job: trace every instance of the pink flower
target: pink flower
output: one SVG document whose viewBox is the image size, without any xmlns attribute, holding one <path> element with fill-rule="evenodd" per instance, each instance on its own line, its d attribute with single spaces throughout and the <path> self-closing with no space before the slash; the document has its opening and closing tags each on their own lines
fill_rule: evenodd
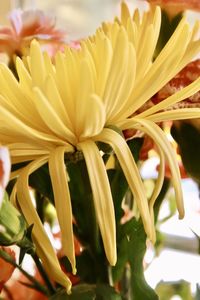
<svg viewBox="0 0 200 300">
<path fill-rule="evenodd" d="M 12 274 L 15 268 L 15 267 L 10 264 L 1 258 L 0 259 L 0 293 L 3 288 L 5 283 L 8 281 Z M 9 248 L 3 247 L 1 247 L 1 249 L 8 253 L 15 261 L 15 252 Z"/>
<path fill-rule="evenodd" d="M 62 31 L 55 28 L 55 19 L 52 18 L 46 15 L 40 10 L 33 10 L 23 11 L 19 9 L 11 11 L 10 18 L 11 27 L 6 27 L 0 28 L 0 52 L 6 52 L 10 56 L 14 54 L 22 55 L 27 46 L 29 46 L 31 40 L 34 38 L 46 43 L 53 43 L 58 44 L 63 42 L 65 35 Z"/>
<path fill-rule="evenodd" d="M 4 147 L 0 147 L 0 208 L 1 206 L 1 205 L 4 193 L 5 188 L 9 180 L 10 173 L 11 167 L 10 157 L 9 154 L 8 149 Z"/>
</svg>

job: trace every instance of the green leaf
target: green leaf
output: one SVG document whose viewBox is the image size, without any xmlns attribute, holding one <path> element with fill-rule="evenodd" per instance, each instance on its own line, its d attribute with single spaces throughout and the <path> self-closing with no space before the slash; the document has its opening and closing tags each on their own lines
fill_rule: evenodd
<svg viewBox="0 0 200 300">
<path fill-rule="evenodd" d="M 147 283 L 144 276 L 143 264 L 143 260 L 146 249 L 146 235 L 141 220 L 138 221 L 134 220 L 133 229 L 130 236 L 129 248 L 128 249 L 129 261 L 131 269 L 131 286 L 132 300 L 137 300 L 141 299 L 150 300 L 158 300 L 158 297 L 154 291 Z"/>
<path fill-rule="evenodd" d="M 125 266 L 128 260 L 128 239 L 126 235 L 118 244 L 117 246 L 118 250 L 117 249 L 118 256 L 116 265 L 112 268 L 112 274 L 113 280 L 115 283 L 122 279 L 122 274 L 123 276 Z"/>
<path fill-rule="evenodd" d="M 180 148 L 180 152 L 184 166 L 189 175 L 200 184 L 200 129 L 198 129 L 194 126 L 191 124 L 187 122 L 182 121 L 177 123 L 175 122 L 172 128 L 171 132 L 173 136 L 177 142 Z"/>
<path fill-rule="evenodd" d="M 180 296 L 180 299 L 189 300 L 197 300 L 198 298 L 197 299 L 192 297 L 190 283 L 187 282 L 183 280 L 179 280 L 181 281 L 171 282 L 165 282 L 161 281 L 156 288 L 156 290 L 160 298 L 160 299 L 165 300 L 172 299 L 176 294 L 176 296 Z"/>
<path fill-rule="evenodd" d="M 121 300 L 121 296 L 114 290 L 114 288 L 108 285 L 98 284 L 96 287 L 95 291 L 96 295 L 96 300 Z"/>
<path fill-rule="evenodd" d="M 72 293 L 71 295 L 65 294 L 67 293 L 63 290 L 58 291 L 58 293 L 50 298 L 50 300 L 121 300 L 120 296 L 113 288 L 108 285 L 98 284 L 100 285 L 94 285 L 82 284 L 72 288 Z"/>
<path fill-rule="evenodd" d="M 124 212 L 122 208 L 122 201 L 128 189 L 128 184 L 124 175 L 120 167 L 119 169 L 114 169 L 108 170 L 108 176 L 109 178 L 112 195 L 114 201 L 115 213 L 116 225 L 118 226 L 119 223 L 124 214 Z"/>
</svg>

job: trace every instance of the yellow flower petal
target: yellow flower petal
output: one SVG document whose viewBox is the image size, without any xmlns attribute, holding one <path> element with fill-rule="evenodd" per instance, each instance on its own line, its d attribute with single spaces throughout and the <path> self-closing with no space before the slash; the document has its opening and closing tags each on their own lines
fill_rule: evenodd
<svg viewBox="0 0 200 300">
<path fill-rule="evenodd" d="M 110 187 L 105 165 L 97 147 L 93 141 L 88 141 L 82 142 L 77 145 L 83 153 L 86 163 L 90 181 L 93 194 L 95 210 L 98 222 L 102 237 L 106 255 L 108 260 L 111 265 L 115 265 L 117 260 L 116 253 L 116 235 L 115 220 L 114 207 Z"/>
<path fill-rule="evenodd" d="M 152 122 L 148 120 L 135 118 L 135 120 L 129 120 L 123 125 L 127 128 L 133 128 L 138 129 L 144 132 L 150 136 L 163 152 L 169 164 L 170 169 L 172 174 L 172 178 L 171 179 L 174 187 L 176 198 L 177 207 L 179 212 L 179 217 L 183 219 L 184 213 L 183 196 L 182 194 L 180 173 L 178 163 L 176 158 L 176 154 L 174 150 L 170 144 L 165 134 L 159 126 Z"/>
<path fill-rule="evenodd" d="M 52 278 L 57 282 L 66 287 L 67 291 L 69 292 L 71 288 L 71 283 L 70 281 L 61 269 L 59 262 L 54 249 L 50 242 L 48 237 L 44 230 L 43 225 L 40 220 L 34 207 L 31 199 L 30 194 L 28 183 L 28 179 L 29 175 L 45 163 L 46 163 L 49 157 L 43 157 L 29 164 L 28 166 L 21 170 L 19 177 L 16 184 L 16 189 L 14 189 L 14 193 L 17 197 L 17 203 L 20 207 L 29 225 L 34 225 L 32 232 L 33 238 L 37 248 L 37 251 L 43 263 L 46 270 L 51 278 Z M 13 194 L 12 198 L 15 196 Z"/>
<path fill-rule="evenodd" d="M 194 119 L 200 118 L 200 108 L 181 108 L 183 109 L 179 109 L 171 110 L 167 111 L 153 114 L 146 117 L 147 119 L 152 121 L 156 123 L 166 121 L 172 120 L 171 121 L 175 120 L 179 120 Z"/>
<path fill-rule="evenodd" d="M 35 105 L 38 110 L 38 112 L 46 125 L 47 125 L 52 132 L 61 137 L 66 136 L 67 139 L 68 137 L 68 141 L 72 143 L 76 140 L 74 134 L 65 126 L 57 113 L 58 112 L 54 110 L 52 106 L 48 100 L 38 88 L 34 88 L 35 96 L 36 97 L 35 101 Z"/>
<path fill-rule="evenodd" d="M 110 145 L 113 149 L 118 159 L 120 164 L 128 183 L 130 188 L 132 191 L 140 213 L 144 226 L 146 232 L 150 239 L 152 239 L 153 230 L 153 225 L 151 221 L 149 210 L 148 203 L 145 193 L 145 189 L 140 176 L 138 168 L 135 162 L 130 150 L 127 145 L 125 140 L 117 133 L 111 129 L 105 128 L 102 133 L 95 138 L 95 140 L 104 142 Z"/>
<path fill-rule="evenodd" d="M 138 115 L 139 118 L 144 118 L 148 116 L 158 112 L 161 110 L 162 110 L 166 109 L 175 104 L 191 96 L 200 90 L 200 78 L 199 78 L 184 88 L 167 98 L 155 105 L 143 112 L 139 114 Z"/>
<path fill-rule="evenodd" d="M 69 190 L 65 164 L 64 163 L 64 155 L 66 150 L 65 147 L 59 147 L 50 153 L 49 162 L 49 167 L 50 175 L 52 183 L 54 196 L 55 206 L 60 227 L 61 231 L 61 236 L 62 246 L 64 253 L 68 258 L 72 266 L 73 274 L 76 274 L 75 254 L 74 246 L 72 218 L 72 211 L 70 194 Z"/>
</svg>

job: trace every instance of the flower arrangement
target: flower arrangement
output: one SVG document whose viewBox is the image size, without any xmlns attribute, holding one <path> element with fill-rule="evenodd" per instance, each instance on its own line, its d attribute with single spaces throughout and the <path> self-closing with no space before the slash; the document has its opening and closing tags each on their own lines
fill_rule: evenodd
<svg viewBox="0 0 200 300">
<path fill-rule="evenodd" d="M 0 266 L 0 286 L 6 299 L 17 299 L 12 293 L 12 286 L 6 284 L 14 269 L 18 269 L 22 274 L 19 281 L 26 291 L 18 299 L 25 299 L 29 293 L 31 299 L 105 299 L 150 300 L 158 299 L 156 292 L 148 286 L 144 278 L 143 261 L 147 240 L 154 244 L 156 240 L 156 225 L 159 208 L 171 183 L 174 187 L 176 203 L 180 218 L 184 218 L 180 168 L 176 152 L 167 137 L 164 128 L 169 122 L 173 134 L 178 143 L 185 169 L 196 181 L 200 180 L 198 155 L 190 157 L 191 146 L 184 137 L 188 135 L 196 141 L 196 146 L 199 150 L 199 120 L 200 116 L 199 97 L 200 83 L 198 61 L 190 62 L 200 52 L 200 41 L 197 36 L 199 23 L 191 27 L 179 11 L 178 16 L 168 18 L 168 23 L 164 24 L 162 9 L 152 4 L 142 16 L 138 10 L 132 13 L 124 1 L 121 5 L 121 15 L 112 22 L 105 22 L 99 27 L 94 35 L 75 43 L 64 44 L 64 32 L 55 29 L 55 24 L 41 12 L 28 12 L 16 11 L 11 14 L 11 28 L 1 28 L 0 33 L 0 50 L 8 55 L 8 65 L 0 64 L 0 139 L 2 146 L 0 154 L 1 189 L 0 230 Z M 160 159 L 158 175 L 152 194 L 148 197 L 140 172 L 139 161 L 147 159 L 150 149 L 155 150 Z M 23 260 L 28 255 L 33 258 L 35 277 L 23 268 Z M 53 232 L 53 226 L 57 221 L 59 228 L 58 237 Z M 10 248 L 14 244 L 19 252 L 18 256 Z M 61 244 L 60 250 L 54 245 L 57 238 Z M 181 3 L 181 11 L 186 8 L 186 2 Z M 164 7 L 166 1 L 155 1 Z M 127 293 L 124 283 L 124 279 L 129 288 Z M 45 229 L 48 223 L 49 234 Z M 200 9 L 197 2 L 195 8 Z M 169 0 L 168 7 L 172 5 Z"/>
</svg>

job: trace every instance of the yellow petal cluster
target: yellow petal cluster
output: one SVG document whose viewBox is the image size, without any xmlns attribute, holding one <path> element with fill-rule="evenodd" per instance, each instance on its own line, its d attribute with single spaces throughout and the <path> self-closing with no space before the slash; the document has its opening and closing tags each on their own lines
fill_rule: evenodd
<svg viewBox="0 0 200 300">
<path fill-rule="evenodd" d="M 44 230 L 31 199 L 28 186 L 29 175 L 48 162 L 58 219 L 61 228 L 63 249 L 70 261 L 74 273 L 76 272 L 72 224 L 72 212 L 67 171 L 64 162 L 64 153 L 82 151 L 87 167 L 93 194 L 95 211 L 107 258 L 111 265 L 116 264 L 116 233 L 113 201 L 105 166 L 96 142 L 104 142 L 111 146 L 120 164 L 135 199 L 148 237 L 154 241 L 153 206 L 156 198 L 160 191 L 163 182 L 165 161 L 168 161 L 171 168 L 180 217 L 184 215 L 179 171 L 175 156 L 165 135 L 156 123 L 164 120 L 200 117 L 200 109 L 180 109 L 176 111 L 163 111 L 168 107 L 193 94 L 200 89 L 200 78 L 188 87 L 142 113 L 133 115 L 142 106 L 177 73 L 185 66 L 200 49 L 200 41 L 195 39 L 195 35 L 198 30 L 198 24 L 191 30 L 185 19 L 182 20 L 170 40 L 154 61 L 153 57 L 160 30 L 161 14 L 159 7 L 147 12 L 141 17 L 137 10 L 132 17 L 127 7 L 123 2 L 121 19 L 101 26 L 93 37 L 86 39 L 78 50 L 67 47 L 64 53 L 57 53 L 54 65 L 46 53 L 42 53 L 39 45 L 36 41 L 32 42 L 29 56 L 23 61 L 18 58 L 16 64 L 19 82 L 4 64 L 0 66 L 0 141 L 10 149 L 12 163 L 27 162 L 29 163 L 12 175 L 18 178 L 12 194 L 12 201 L 20 207 L 29 224 L 34 223 L 33 236 L 40 256 L 46 269 L 56 281 L 70 290 L 70 282 L 61 270 L 53 248 Z M 161 166 L 155 190 L 149 203 L 147 200 L 143 183 L 135 161 L 123 137 L 113 130 L 113 125 L 121 129 L 135 128 L 149 134 L 158 146 L 161 162 Z"/>
</svg>

